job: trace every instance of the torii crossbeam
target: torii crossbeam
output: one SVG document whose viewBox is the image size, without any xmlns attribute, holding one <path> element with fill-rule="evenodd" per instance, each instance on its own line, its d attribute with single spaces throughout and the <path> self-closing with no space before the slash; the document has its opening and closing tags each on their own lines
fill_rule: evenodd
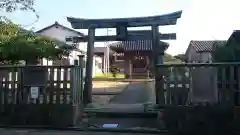
<svg viewBox="0 0 240 135">
<path fill-rule="evenodd" d="M 135 40 L 152 40 L 153 49 L 154 65 L 161 64 L 163 63 L 163 58 L 164 52 L 159 51 L 158 45 L 161 39 L 162 40 L 176 39 L 176 33 L 165 34 L 159 33 L 159 29 L 158 26 L 171 25 L 176 25 L 177 19 L 181 17 L 182 11 L 178 11 L 172 13 L 163 15 L 146 17 L 125 18 L 105 19 L 85 19 L 79 18 L 67 17 L 67 19 L 71 24 L 74 29 L 88 29 L 88 36 L 78 37 L 72 37 L 73 42 L 83 42 L 88 41 L 87 54 L 86 70 L 85 85 L 83 93 L 84 103 L 91 103 L 92 97 L 92 70 L 93 66 L 94 44 L 95 41 L 112 41 Z M 116 28 L 117 30 L 115 36 L 95 36 L 95 28 Z M 164 93 L 157 85 L 156 89 L 156 103 L 160 104 L 164 103 Z M 131 31 L 126 30 L 129 27 L 141 27 L 144 26 L 151 26 L 151 30 Z M 157 84 L 157 81 L 161 81 L 162 76 L 155 75 L 156 83 Z M 154 69 L 155 73 L 157 72 L 157 68 Z"/>
</svg>

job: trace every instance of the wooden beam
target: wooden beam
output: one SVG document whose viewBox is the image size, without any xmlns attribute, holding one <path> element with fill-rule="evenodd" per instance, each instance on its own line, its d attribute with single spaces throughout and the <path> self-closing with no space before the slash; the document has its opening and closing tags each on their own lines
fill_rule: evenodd
<svg viewBox="0 0 240 135">
<path fill-rule="evenodd" d="M 91 27 L 93 24 L 95 28 L 115 28 L 119 27 L 119 24 L 126 27 L 139 27 L 143 26 L 160 25 L 174 25 L 177 23 L 177 19 L 180 18 L 181 18 L 182 11 L 179 11 L 168 14 L 155 16 L 141 17 L 122 18 L 118 18 L 100 19 L 95 19 L 79 18 L 67 17 L 67 19 L 71 24 L 74 29 L 88 29 L 90 25 Z"/>
<path fill-rule="evenodd" d="M 140 40 L 150 40 L 152 39 L 151 35 L 147 35 L 143 34 L 135 35 L 129 33 L 129 35 L 125 38 L 124 38 L 121 36 L 114 36 L 116 35 L 110 36 L 96 36 L 95 39 L 96 42 L 113 41 L 123 41 Z M 73 43 L 86 42 L 88 41 L 88 36 L 84 36 L 82 37 L 70 37 L 65 39 L 69 42 L 70 41 L 72 41 Z M 166 34 L 159 34 L 159 40 L 175 40 L 176 38 L 176 33 L 170 33 Z"/>
</svg>

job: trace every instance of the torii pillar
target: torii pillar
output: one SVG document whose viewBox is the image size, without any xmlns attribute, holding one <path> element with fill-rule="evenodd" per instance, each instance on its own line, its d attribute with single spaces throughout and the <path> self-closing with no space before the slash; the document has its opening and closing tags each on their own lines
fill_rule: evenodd
<svg viewBox="0 0 240 135">
<path fill-rule="evenodd" d="M 155 89 L 156 99 L 155 99 L 157 104 L 164 104 L 165 100 L 164 96 L 164 92 L 163 85 L 164 85 L 163 78 L 163 74 L 160 74 L 162 73 L 158 71 L 161 70 L 155 65 L 159 64 L 163 64 L 163 62 L 164 50 L 160 49 L 159 48 L 160 41 L 159 38 L 159 29 L 158 25 L 153 25 L 151 26 L 152 36 L 152 47 L 153 49 L 152 58 L 154 58 L 153 65 L 154 65 L 153 69 L 153 73 L 155 78 Z M 158 52 L 159 50 L 163 52 Z"/>
<path fill-rule="evenodd" d="M 88 28 L 88 36 L 87 53 L 86 70 L 85 83 L 84 85 L 83 96 L 84 94 L 83 99 L 83 104 L 91 103 L 92 101 L 92 80 L 93 64 L 94 50 L 95 34 L 95 27 L 92 26 Z"/>
</svg>

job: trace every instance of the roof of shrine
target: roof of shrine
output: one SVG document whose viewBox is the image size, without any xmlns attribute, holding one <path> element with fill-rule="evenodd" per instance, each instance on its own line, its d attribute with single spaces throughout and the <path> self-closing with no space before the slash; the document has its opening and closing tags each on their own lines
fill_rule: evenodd
<svg viewBox="0 0 240 135">
<path fill-rule="evenodd" d="M 194 40 L 190 41 L 190 42 L 189 46 L 193 46 L 193 47 L 196 51 L 197 52 L 209 52 L 213 51 L 215 47 L 219 46 L 224 45 L 226 44 L 226 40 Z"/>
<path fill-rule="evenodd" d="M 101 19 L 91 19 L 81 18 L 67 17 L 67 19 L 71 24 L 74 29 L 88 29 L 89 27 L 102 28 L 115 28 L 119 26 L 119 25 L 128 27 L 132 27 L 149 26 L 154 24 L 157 25 L 174 25 L 177 23 L 177 19 L 181 17 L 182 11 L 179 11 L 175 12 L 167 14 L 155 16 L 141 17 L 123 18 L 119 18 Z"/>
<path fill-rule="evenodd" d="M 150 40 L 134 40 L 130 41 L 122 41 L 113 43 L 109 45 L 111 49 L 115 50 L 118 51 L 116 50 L 127 51 L 152 51 L 152 41 Z M 160 41 L 160 44 L 163 44 L 164 50 L 166 50 L 168 48 L 169 44 L 165 42 Z"/>
<path fill-rule="evenodd" d="M 102 54 L 107 51 L 107 47 L 94 47 L 94 53 L 97 54 Z M 110 49 L 109 48 L 109 53 L 112 54 L 114 53 L 114 51 Z"/>
<path fill-rule="evenodd" d="M 225 45 L 228 45 L 232 42 L 234 41 L 238 43 L 240 42 L 240 30 L 234 30 L 232 34 L 230 36 L 227 41 L 227 44 Z"/>
</svg>

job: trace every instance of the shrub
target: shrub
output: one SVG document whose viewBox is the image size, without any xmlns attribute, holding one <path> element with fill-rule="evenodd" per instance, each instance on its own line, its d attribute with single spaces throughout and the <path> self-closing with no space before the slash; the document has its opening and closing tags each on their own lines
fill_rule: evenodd
<svg viewBox="0 0 240 135">
<path fill-rule="evenodd" d="M 117 73 L 121 72 L 120 71 L 120 69 L 115 65 L 111 65 L 110 69 L 110 73 L 111 72 L 113 77 L 116 78 Z"/>
</svg>

